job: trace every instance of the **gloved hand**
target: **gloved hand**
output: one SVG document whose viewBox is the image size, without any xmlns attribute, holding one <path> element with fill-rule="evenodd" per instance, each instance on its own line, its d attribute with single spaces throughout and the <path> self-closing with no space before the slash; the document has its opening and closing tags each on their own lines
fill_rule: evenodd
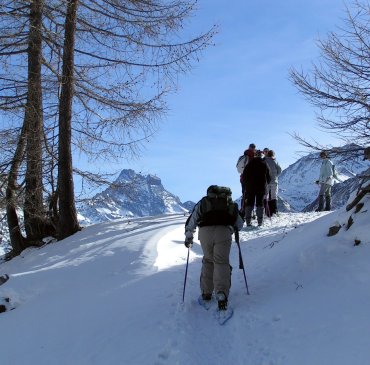
<svg viewBox="0 0 370 365">
<path fill-rule="evenodd" d="M 184 243 L 187 248 L 191 248 L 193 244 L 193 232 L 189 231 L 186 231 L 185 234 L 185 243 Z"/>
</svg>

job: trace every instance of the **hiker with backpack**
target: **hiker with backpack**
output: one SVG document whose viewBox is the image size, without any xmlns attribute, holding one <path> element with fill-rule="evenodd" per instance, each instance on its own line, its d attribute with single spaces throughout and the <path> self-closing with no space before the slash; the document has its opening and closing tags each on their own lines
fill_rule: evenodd
<svg viewBox="0 0 370 365">
<path fill-rule="evenodd" d="M 278 178 L 282 171 L 281 167 L 275 158 L 275 152 L 272 150 L 268 150 L 267 155 L 265 155 L 265 161 L 269 170 L 270 178 L 270 182 L 267 188 L 267 199 L 266 203 L 268 204 L 268 216 L 272 216 L 278 212 L 277 206 L 278 184 Z"/>
<path fill-rule="evenodd" d="M 243 220 L 239 213 L 237 204 L 231 199 L 231 188 L 212 185 L 207 188 L 207 195 L 202 198 L 195 206 L 185 225 L 185 246 L 189 248 L 193 243 L 193 236 L 197 227 L 199 227 L 198 236 L 203 252 L 202 266 L 200 280 L 201 298 L 205 301 L 211 301 L 213 292 L 215 292 L 219 310 L 223 311 L 227 310 L 228 300 L 231 283 L 231 267 L 229 263 L 229 257 L 234 230 L 240 230 L 243 226 Z"/>
<path fill-rule="evenodd" d="M 319 178 L 315 183 L 320 185 L 319 200 L 319 205 L 316 210 L 317 212 L 325 210 L 326 211 L 331 211 L 331 190 L 334 183 L 334 169 L 333 164 L 329 158 L 328 159 L 328 154 L 324 151 L 320 152 L 320 157 L 322 161 Z M 325 209 L 323 208 L 325 203 Z"/>
<path fill-rule="evenodd" d="M 242 180 L 244 185 L 246 202 L 245 203 L 246 207 L 245 212 L 245 219 L 248 226 L 252 226 L 251 221 L 254 206 L 256 206 L 256 211 L 258 226 L 262 226 L 263 222 L 264 207 L 263 206 L 263 200 L 265 196 L 267 186 L 270 182 L 270 177 L 269 170 L 266 163 L 262 158 L 262 151 L 257 151 L 255 156 L 248 164 L 245 168 L 242 176 Z"/>
</svg>

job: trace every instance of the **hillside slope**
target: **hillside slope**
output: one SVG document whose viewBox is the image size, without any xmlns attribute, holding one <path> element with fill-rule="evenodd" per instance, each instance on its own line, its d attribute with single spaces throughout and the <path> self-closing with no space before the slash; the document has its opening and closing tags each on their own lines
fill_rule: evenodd
<svg viewBox="0 0 370 365">
<path fill-rule="evenodd" d="M 230 263 L 234 266 L 230 302 L 235 311 L 234 317 L 222 328 L 213 318 L 212 309 L 208 313 L 196 303 L 199 292 L 199 276 L 202 253 L 197 241 L 191 250 L 184 304 L 182 298 L 187 250 L 183 244 L 183 225 L 186 218 L 182 215 L 162 216 L 107 222 L 88 227 L 63 241 L 37 249 L 30 249 L 11 261 L 0 264 L 0 274 L 10 274 L 10 280 L 0 287 L 0 298 L 9 311 L 0 314 L 1 339 L 0 344 L 1 364 L 76 365 L 108 365 L 119 364 L 142 365 L 188 364 L 287 365 L 367 364 L 370 359 L 368 340 L 370 336 L 370 320 L 368 314 L 370 299 L 370 239 L 368 235 L 370 216 L 370 202 L 368 198 L 363 208 L 356 214 L 355 222 L 349 230 L 341 229 L 335 237 L 327 237 L 328 227 L 335 222 L 345 223 L 350 213 L 343 211 L 328 213 L 285 213 L 267 220 L 262 230 L 241 231 L 241 244 L 251 296 L 247 296 L 242 272 L 238 268 L 238 251 L 236 245 L 232 246 Z M 354 238 L 361 238 L 361 245 L 354 246 Z"/>
</svg>

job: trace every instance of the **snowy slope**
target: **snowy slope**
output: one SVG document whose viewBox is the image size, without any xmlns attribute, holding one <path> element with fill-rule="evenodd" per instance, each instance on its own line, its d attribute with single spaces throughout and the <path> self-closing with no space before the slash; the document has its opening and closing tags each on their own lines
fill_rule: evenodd
<svg viewBox="0 0 370 365">
<path fill-rule="evenodd" d="M 223 327 L 219 326 L 210 312 L 206 312 L 195 302 L 199 292 L 199 275 L 201 264 L 201 247 L 196 243 L 191 250 L 185 301 L 181 303 L 187 251 L 183 244 L 183 225 L 186 218 L 182 215 L 160 216 L 108 222 L 91 226 L 61 242 L 38 249 L 30 249 L 11 261 L 0 264 L 0 275 L 8 273 L 11 278 L 0 289 L 2 303 L 13 310 L 0 314 L 1 339 L 0 344 L 1 364 L 75 365 L 110 364 L 150 365 L 190 364 L 283 365 L 364 365 L 370 363 L 370 318 L 368 314 L 370 302 L 370 238 L 368 234 L 370 218 L 370 202 L 368 197 L 365 205 L 355 218 L 355 222 L 347 232 L 343 227 L 335 237 L 327 237 L 328 227 L 334 223 L 344 225 L 350 214 L 342 210 L 330 213 L 283 213 L 266 221 L 262 231 L 241 231 L 241 244 L 251 296 L 247 296 L 242 272 L 238 267 L 238 251 L 236 245 L 232 246 L 231 263 L 234 267 L 230 302 L 235 310 L 234 317 Z M 356 238 L 362 241 L 359 246 L 353 246 Z M 3 299 L 10 298 L 10 304 Z"/>
</svg>

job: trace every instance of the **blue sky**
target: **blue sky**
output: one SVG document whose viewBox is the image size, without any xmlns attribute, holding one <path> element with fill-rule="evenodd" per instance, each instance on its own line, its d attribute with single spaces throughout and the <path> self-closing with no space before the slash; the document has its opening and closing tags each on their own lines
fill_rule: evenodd
<svg viewBox="0 0 370 365">
<path fill-rule="evenodd" d="M 317 40 L 341 24 L 344 16 L 344 2 L 336 0 L 235 0 L 231 1 L 211 0 L 199 0 L 197 13 L 189 25 L 188 32 L 206 30 L 214 24 L 219 24 L 219 32 L 215 39 L 215 46 L 208 48 L 190 73 L 179 78 L 179 91 L 168 99 L 169 112 L 161 123 L 161 129 L 146 146 L 139 159 L 105 166 L 115 171 L 130 167 L 138 172 L 154 174 L 161 178 L 165 188 L 183 201 L 190 200 L 197 201 L 204 195 L 208 185 L 217 184 L 231 187 L 235 200 L 240 194 L 239 177 L 235 167 L 236 160 L 252 141 L 259 148 L 269 147 L 275 151 L 279 162 L 284 169 L 301 157 L 302 147 L 288 134 L 295 132 L 323 143 L 342 144 L 334 136 L 319 130 L 315 117 L 315 111 L 298 93 L 287 77 L 290 67 L 309 69 L 311 62 L 317 60 L 318 55 Z"/>
</svg>

